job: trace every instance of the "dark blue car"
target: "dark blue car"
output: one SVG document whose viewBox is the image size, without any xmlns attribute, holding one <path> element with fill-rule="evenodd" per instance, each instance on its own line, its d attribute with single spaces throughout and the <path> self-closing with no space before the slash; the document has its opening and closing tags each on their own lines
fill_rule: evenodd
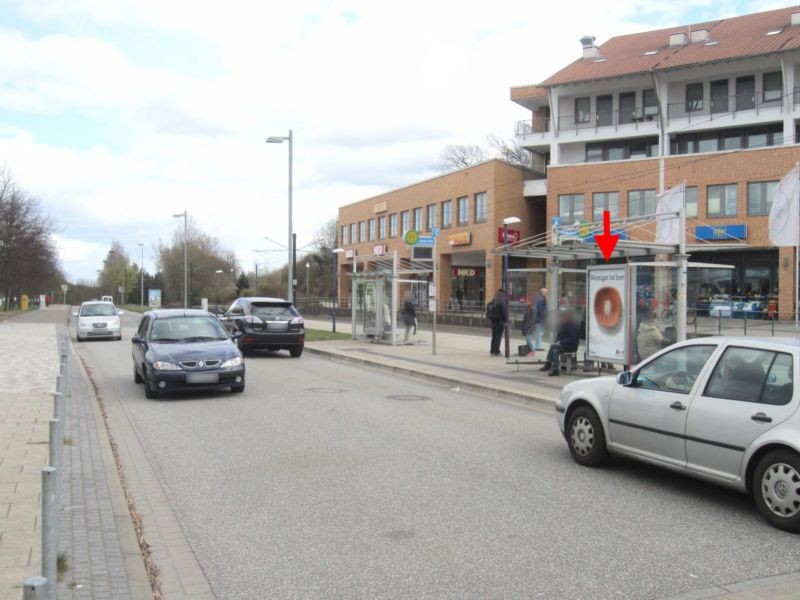
<svg viewBox="0 0 800 600">
<path fill-rule="evenodd" d="M 132 354 L 134 366 L 134 381 L 144 384 L 146 398 L 157 398 L 162 392 L 227 388 L 236 393 L 242 393 L 245 388 L 245 368 L 242 354 L 224 327 L 217 318 L 205 311 L 192 309 L 166 309 L 150 311 L 144 314 L 136 334 L 132 339 Z"/>
</svg>

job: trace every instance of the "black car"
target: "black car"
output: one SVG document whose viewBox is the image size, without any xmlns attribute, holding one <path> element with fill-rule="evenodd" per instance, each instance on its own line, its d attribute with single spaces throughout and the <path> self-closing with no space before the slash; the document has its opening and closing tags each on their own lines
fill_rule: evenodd
<svg viewBox="0 0 800 600">
<path fill-rule="evenodd" d="M 238 347 L 245 353 L 251 350 L 289 350 L 291 357 L 300 357 L 303 351 L 305 336 L 304 321 L 291 302 L 277 298 L 257 297 L 236 299 L 220 318 L 231 333 L 240 332 L 241 336 L 237 338 Z"/>
<path fill-rule="evenodd" d="M 242 354 L 229 334 L 216 317 L 205 311 L 190 309 L 167 309 L 150 311 L 144 314 L 136 334 L 132 339 L 132 349 L 134 381 L 144 384 L 146 398 L 157 398 L 161 392 L 225 388 L 237 393 L 243 392 L 245 388 L 245 368 Z"/>
</svg>

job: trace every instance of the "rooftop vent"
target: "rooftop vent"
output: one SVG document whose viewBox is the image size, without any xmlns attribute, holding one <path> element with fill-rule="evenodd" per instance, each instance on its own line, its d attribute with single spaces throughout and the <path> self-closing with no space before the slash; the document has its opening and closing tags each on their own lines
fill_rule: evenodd
<svg viewBox="0 0 800 600">
<path fill-rule="evenodd" d="M 681 46 L 686 45 L 687 41 L 687 37 L 686 33 L 674 33 L 669 36 L 669 47 Z"/>
<path fill-rule="evenodd" d="M 698 43 L 707 41 L 709 38 L 709 33 L 708 29 L 700 29 L 693 31 L 691 31 L 690 36 L 690 43 Z"/>
<path fill-rule="evenodd" d="M 581 37 L 580 42 L 583 49 L 583 59 L 595 59 L 600 57 L 599 48 L 595 44 L 595 36 L 588 36 Z"/>
<path fill-rule="evenodd" d="M 778 34 L 782 33 L 783 29 L 781 28 L 777 29 L 776 29 L 768 31 L 765 35 L 770 36 L 778 35 Z"/>
<path fill-rule="evenodd" d="M 657 54 L 658 52 L 658 50 L 648 50 L 642 53 L 646 56 L 651 56 Z"/>
<path fill-rule="evenodd" d="M 800 12 L 796 12 L 791 14 L 790 20 L 790 24 L 791 26 L 795 26 L 800 25 Z"/>
</svg>

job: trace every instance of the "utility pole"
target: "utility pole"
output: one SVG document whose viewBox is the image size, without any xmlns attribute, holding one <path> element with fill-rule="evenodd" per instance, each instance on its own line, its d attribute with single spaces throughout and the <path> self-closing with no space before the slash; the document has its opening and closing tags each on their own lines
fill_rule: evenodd
<svg viewBox="0 0 800 600">
<path fill-rule="evenodd" d="M 189 296 L 188 287 L 188 211 L 184 210 L 183 213 L 174 214 L 173 218 L 183 218 L 184 222 L 184 295 L 184 308 L 188 308 L 188 300 Z"/>
<path fill-rule="evenodd" d="M 143 266 L 144 248 L 143 243 L 139 243 L 141 251 L 140 270 L 140 303 L 141 307 L 144 307 L 144 293 L 143 280 L 144 282 L 143 275 L 144 275 Z"/>
<path fill-rule="evenodd" d="M 266 143 L 281 143 L 288 140 L 288 240 L 289 244 L 288 253 L 288 287 L 289 301 L 294 303 L 294 276 L 295 272 L 294 255 L 294 241 L 292 217 L 293 189 L 293 131 L 290 129 L 287 136 L 271 136 L 266 139 Z"/>
</svg>

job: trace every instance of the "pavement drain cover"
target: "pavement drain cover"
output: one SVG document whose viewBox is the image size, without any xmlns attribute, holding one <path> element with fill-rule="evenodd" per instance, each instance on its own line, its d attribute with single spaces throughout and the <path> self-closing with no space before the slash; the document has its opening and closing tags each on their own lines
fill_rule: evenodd
<svg viewBox="0 0 800 600">
<path fill-rule="evenodd" d="M 431 398 L 427 396 L 419 395 L 389 395 L 385 398 L 392 400 L 405 401 L 424 401 L 431 400 Z"/>
<path fill-rule="evenodd" d="M 322 394 L 336 394 L 343 393 L 347 390 L 345 388 L 331 387 L 310 387 L 305 389 L 306 392 Z"/>
</svg>

